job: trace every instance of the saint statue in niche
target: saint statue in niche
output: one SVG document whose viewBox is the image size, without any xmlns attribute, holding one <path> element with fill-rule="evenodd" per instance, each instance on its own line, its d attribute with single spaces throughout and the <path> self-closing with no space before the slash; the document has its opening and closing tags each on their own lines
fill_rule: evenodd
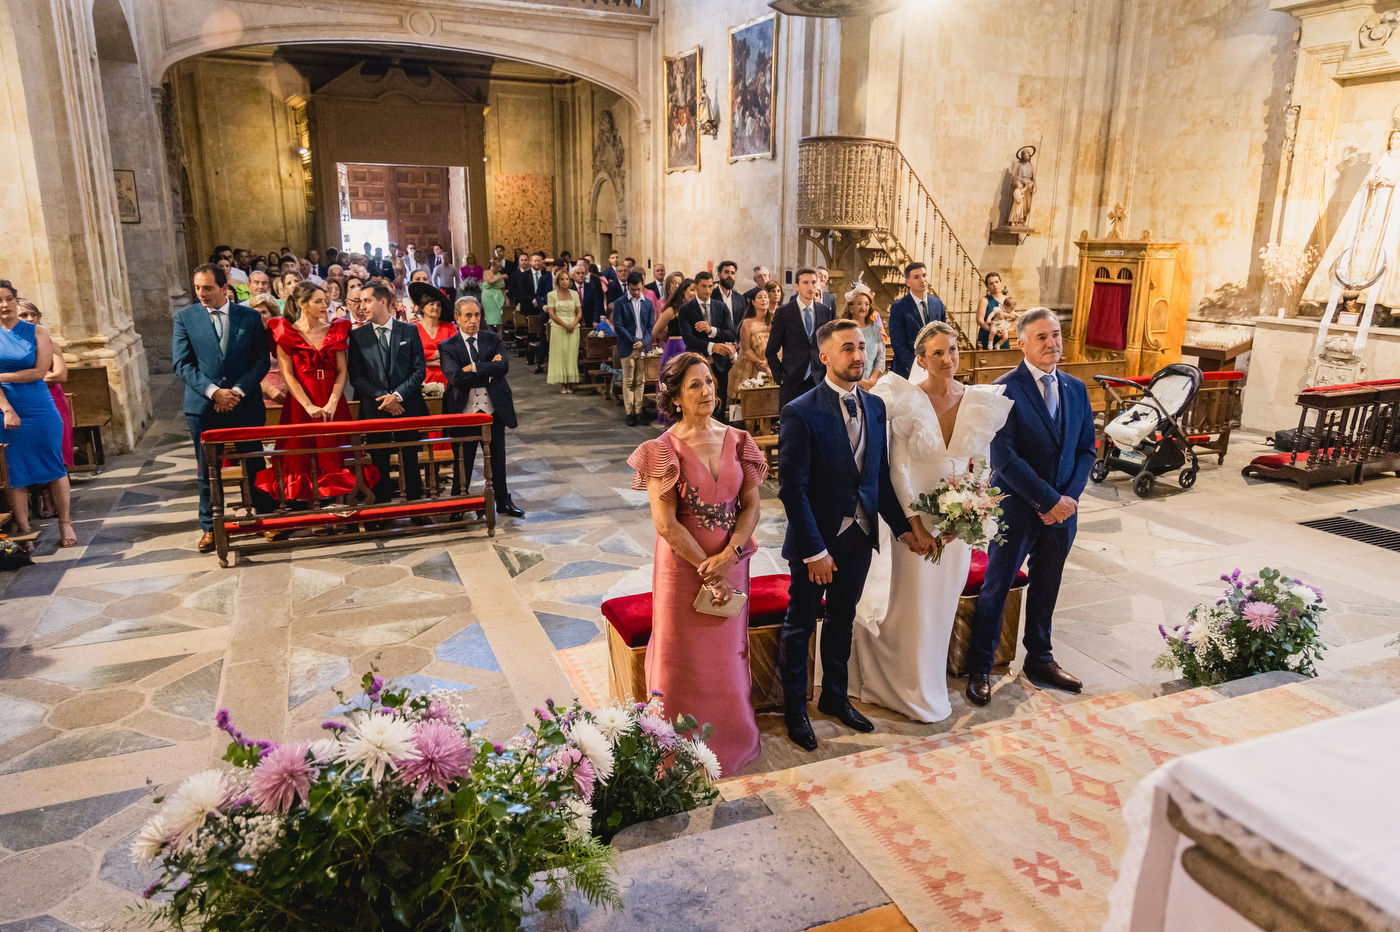
<svg viewBox="0 0 1400 932">
<path fill-rule="evenodd" d="M 1400 257 L 1396 255 L 1397 235 L 1400 231 L 1400 206 L 1395 203 L 1396 187 L 1400 179 L 1400 126 L 1388 132 L 1386 148 L 1357 191 L 1312 277 L 1303 297 L 1304 302 L 1326 305 L 1334 287 L 1356 292 L 1378 290 L 1366 297 L 1389 308 L 1400 308 L 1400 278 L 1393 269 Z"/>
<path fill-rule="evenodd" d="M 1017 152 L 1017 162 L 1011 173 L 1011 193 L 1012 203 L 1006 223 L 1006 227 L 1029 227 L 1029 217 L 1036 188 L 1035 170 L 1030 161 L 1036 151 L 1035 146 L 1025 146 Z"/>
</svg>

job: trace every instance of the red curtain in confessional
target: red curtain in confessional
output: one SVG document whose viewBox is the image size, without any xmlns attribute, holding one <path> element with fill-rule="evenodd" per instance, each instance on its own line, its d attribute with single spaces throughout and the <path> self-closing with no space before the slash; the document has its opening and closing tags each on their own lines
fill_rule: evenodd
<svg viewBox="0 0 1400 932">
<path fill-rule="evenodd" d="M 1126 345 L 1126 334 L 1132 297 L 1132 282 L 1123 282 L 1094 281 L 1086 335 L 1086 344 L 1091 347 L 1122 351 Z"/>
</svg>

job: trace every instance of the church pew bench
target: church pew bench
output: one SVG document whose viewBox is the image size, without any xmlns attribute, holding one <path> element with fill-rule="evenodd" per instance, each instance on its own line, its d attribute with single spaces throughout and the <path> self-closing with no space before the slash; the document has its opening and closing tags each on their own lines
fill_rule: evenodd
<svg viewBox="0 0 1400 932">
<path fill-rule="evenodd" d="M 596 336 L 589 334 L 583 337 L 579 365 L 580 375 L 589 388 L 596 390 L 601 394 L 606 394 L 613 380 L 612 370 L 603 371 L 603 364 L 611 364 L 615 356 L 616 336 Z"/>
<path fill-rule="evenodd" d="M 778 466 L 778 439 L 777 428 L 779 401 L 779 390 L 777 385 L 771 384 L 760 387 L 739 389 L 740 407 L 745 429 L 751 434 L 768 462 L 770 478 L 776 478 Z"/>
<path fill-rule="evenodd" d="M 1306 491 L 1315 483 L 1339 481 L 1354 485 L 1370 475 L 1400 470 L 1400 423 L 1400 379 L 1312 387 L 1301 392 L 1296 400 L 1301 412 L 1292 450 L 1257 457 L 1241 471 L 1244 476 L 1293 481 Z"/>
<path fill-rule="evenodd" d="M 82 462 L 74 466 L 72 471 L 96 473 L 105 462 L 101 429 L 112 422 L 113 412 L 107 367 L 99 366 L 71 366 L 65 388 L 70 397 L 73 422 L 72 430 L 76 453 L 81 454 Z"/>
</svg>

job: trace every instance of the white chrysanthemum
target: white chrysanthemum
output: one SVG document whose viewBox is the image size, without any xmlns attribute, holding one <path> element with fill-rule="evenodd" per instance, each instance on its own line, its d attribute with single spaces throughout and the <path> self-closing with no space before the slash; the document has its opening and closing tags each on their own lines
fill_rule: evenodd
<svg viewBox="0 0 1400 932">
<path fill-rule="evenodd" d="M 619 738 L 634 727 L 635 723 L 631 713 L 617 706 L 613 706 L 594 713 L 594 723 L 611 744 L 615 745 Z"/>
<path fill-rule="evenodd" d="M 218 815 L 222 806 L 228 802 L 235 789 L 224 770 L 210 769 L 187 778 L 168 802 L 162 814 L 170 834 L 177 836 L 180 844 L 187 843 L 204 824 L 210 815 Z"/>
<path fill-rule="evenodd" d="M 705 743 L 697 739 L 688 742 L 689 748 L 698 763 L 704 770 L 707 781 L 712 783 L 721 777 L 721 766 L 716 755 Z"/>
<path fill-rule="evenodd" d="M 995 518 L 987 517 L 982 520 L 981 527 L 982 535 L 986 540 L 990 541 L 996 537 L 999 531 L 999 525 Z"/>
<path fill-rule="evenodd" d="M 1317 594 L 1312 588 L 1300 583 L 1291 587 L 1289 591 L 1292 595 L 1296 596 L 1302 600 L 1305 605 L 1310 605 L 1319 600 Z"/>
<path fill-rule="evenodd" d="M 581 718 L 573 724 L 570 735 L 573 742 L 593 766 L 598 782 L 605 782 L 612 776 L 614 768 L 612 746 L 596 725 Z"/>
<path fill-rule="evenodd" d="M 566 802 L 566 806 L 573 820 L 572 824 L 567 831 L 576 837 L 587 836 L 591 831 L 592 820 L 595 810 L 589 803 L 575 797 L 569 797 Z"/>
<path fill-rule="evenodd" d="M 319 762 L 328 762 L 333 760 L 339 755 L 341 748 L 340 742 L 332 738 L 322 738 L 312 743 L 309 749 L 314 759 Z"/>
<path fill-rule="evenodd" d="M 132 844 L 130 851 L 132 861 L 139 864 L 149 863 L 161 855 L 170 833 L 161 815 L 156 815 L 143 825 Z"/>
<path fill-rule="evenodd" d="M 358 718 L 350 727 L 341 743 L 340 760 L 361 764 L 372 783 L 378 784 L 388 770 L 397 769 L 395 761 L 406 757 L 415 749 L 412 727 L 407 723 L 393 716 L 385 715 L 373 715 Z"/>
<path fill-rule="evenodd" d="M 1199 654 L 1207 649 L 1211 642 L 1213 633 L 1209 621 L 1204 618 L 1195 618 L 1187 625 L 1186 636 L 1192 649 Z"/>
</svg>

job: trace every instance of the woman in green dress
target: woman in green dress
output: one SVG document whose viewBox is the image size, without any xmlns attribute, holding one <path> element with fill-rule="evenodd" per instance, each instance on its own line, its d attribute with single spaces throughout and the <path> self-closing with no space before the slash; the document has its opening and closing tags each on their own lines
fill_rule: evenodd
<svg viewBox="0 0 1400 932">
<path fill-rule="evenodd" d="M 573 287 L 573 281 L 568 272 L 560 270 L 555 277 L 556 289 L 547 296 L 547 309 L 551 328 L 547 378 L 547 384 L 561 384 L 561 394 L 572 394 L 573 386 L 580 380 L 578 372 L 580 301 Z"/>
<path fill-rule="evenodd" d="M 488 268 L 484 271 L 482 291 L 483 321 L 485 326 L 494 328 L 497 336 L 501 335 L 506 280 L 502 270 L 503 266 L 500 259 L 492 259 Z"/>
</svg>

